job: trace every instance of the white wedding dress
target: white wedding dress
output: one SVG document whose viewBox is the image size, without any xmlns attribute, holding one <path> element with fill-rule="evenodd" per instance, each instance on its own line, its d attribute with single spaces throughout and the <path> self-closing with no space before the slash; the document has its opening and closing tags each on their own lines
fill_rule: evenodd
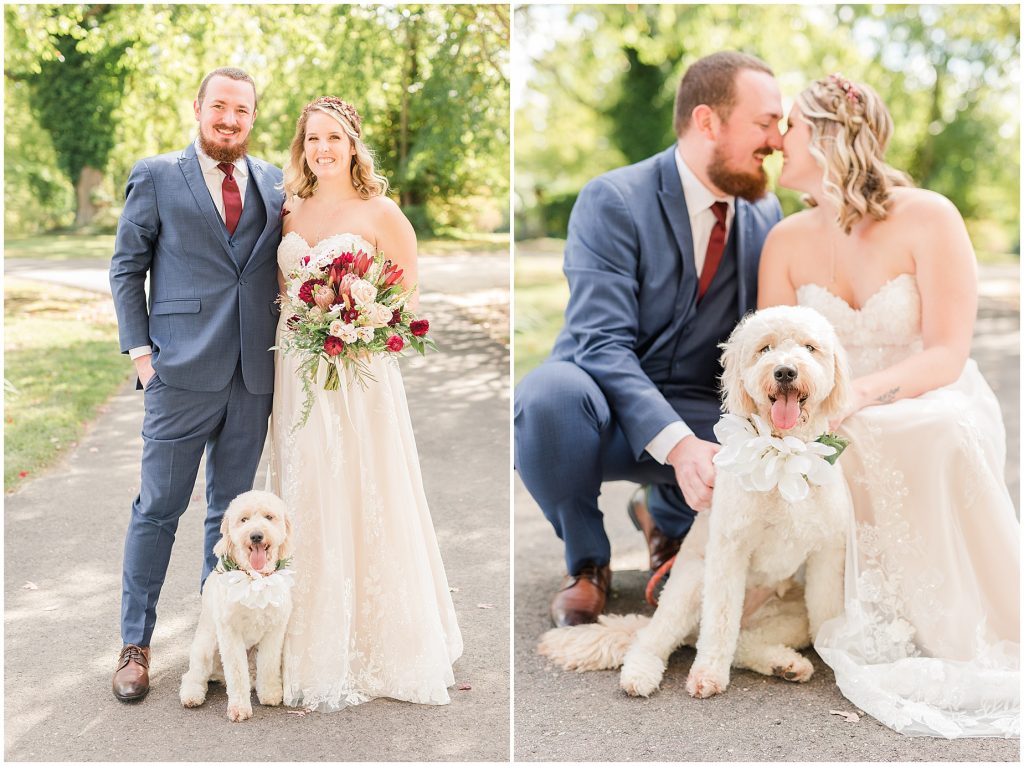
<svg viewBox="0 0 1024 766">
<path fill-rule="evenodd" d="M 895 403 L 865 408 L 845 421 L 840 430 L 852 443 L 840 460 L 852 495 L 855 514 L 848 537 L 845 615 L 823 625 L 815 642 L 816 651 L 834 671 L 839 688 L 856 706 L 900 733 L 954 738 L 978 736 L 1019 737 L 1020 715 L 1019 638 L 1019 524 L 1004 480 L 1005 432 L 998 403 L 973 360 L 969 360 L 956 383 Z M 817 309 L 833 323 L 849 355 L 854 378 L 886 368 L 921 349 L 921 305 L 915 277 L 907 273 L 890 280 L 857 311 L 820 285 L 808 284 L 797 289 L 797 303 Z"/>
<path fill-rule="evenodd" d="M 344 374 L 338 391 L 326 391 L 314 385 L 316 398 L 306 426 L 295 430 L 305 397 L 295 359 L 276 353 L 269 488 L 285 500 L 291 511 L 293 526 L 294 607 L 283 649 L 284 704 L 328 711 L 382 697 L 427 704 L 447 704 L 454 679 L 452 664 L 461 656 L 463 644 L 422 485 L 420 468 L 400 370 L 396 359 L 377 357 L 369 364 L 372 377 L 364 387 Z M 374 253 L 373 245 L 353 234 L 334 235 L 311 248 L 296 232 L 283 237 L 277 260 L 285 275 L 303 257 L 330 243 Z M 282 315 L 277 340 L 287 316 Z"/>
</svg>

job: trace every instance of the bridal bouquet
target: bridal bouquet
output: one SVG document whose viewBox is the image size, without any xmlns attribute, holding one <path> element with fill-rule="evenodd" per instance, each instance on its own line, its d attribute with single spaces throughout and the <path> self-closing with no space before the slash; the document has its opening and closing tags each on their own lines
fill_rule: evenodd
<svg viewBox="0 0 1024 766">
<path fill-rule="evenodd" d="M 792 503 L 807 497 L 810 484 L 822 485 L 834 479 L 833 465 L 850 442 L 836 434 L 825 434 L 809 443 L 792 436 L 776 437 L 763 419 L 754 413 L 749 419 L 733 414 L 724 414 L 713 430 L 723 448 L 713 458 L 714 465 L 737 474 L 741 486 L 746 490 L 766 492 L 777 487 L 783 498 Z"/>
<path fill-rule="evenodd" d="M 279 348 L 286 354 L 297 357 L 306 395 L 300 426 L 307 421 L 314 399 L 313 389 L 321 365 L 327 366 L 323 389 L 338 390 L 342 367 L 347 367 L 360 384 L 372 379 L 368 362 L 376 355 L 396 356 L 407 347 L 421 354 L 437 347 L 428 336 L 429 321 L 418 318 L 404 306 L 415 289 L 402 284 L 403 271 L 380 253 L 371 255 L 361 250 L 346 249 L 340 246 L 301 259 L 296 269 L 287 274 L 289 288 L 282 305 L 282 313 L 290 316 L 283 331 Z"/>
</svg>

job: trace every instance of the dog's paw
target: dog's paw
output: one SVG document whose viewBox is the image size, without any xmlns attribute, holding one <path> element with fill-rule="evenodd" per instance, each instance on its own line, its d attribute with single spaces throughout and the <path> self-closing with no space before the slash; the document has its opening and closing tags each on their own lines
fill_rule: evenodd
<svg viewBox="0 0 1024 766">
<path fill-rule="evenodd" d="M 261 705 L 268 706 L 275 706 L 281 704 L 283 697 L 283 688 L 281 684 L 268 684 L 266 688 L 257 688 L 257 697 Z"/>
<path fill-rule="evenodd" d="M 190 681 L 183 680 L 180 689 L 180 698 L 181 704 L 185 707 L 197 707 L 204 704 L 206 696 L 206 689 L 203 685 Z"/>
<path fill-rule="evenodd" d="M 726 691 L 729 681 L 728 673 L 718 673 L 707 667 L 699 668 L 692 668 L 687 678 L 686 687 L 687 691 L 691 696 L 699 698 L 707 698 Z"/>
<path fill-rule="evenodd" d="M 773 666 L 772 671 L 773 675 L 788 681 L 802 683 L 808 681 L 814 673 L 813 664 L 803 656 L 798 655 L 795 659 L 785 665 Z"/>
<path fill-rule="evenodd" d="M 656 656 L 646 652 L 630 651 L 625 658 L 620 676 L 620 687 L 631 696 L 647 697 L 659 689 L 666 665 Z"/>
<path fill-rule="evenodd" d="M 246 720 L 252 717 L 253 711 L 250 703 L 247 702 L 242 704 L 229 704 L 227 710 L 227 717 L 234 722 L 238 722 Z"/>
</svg>

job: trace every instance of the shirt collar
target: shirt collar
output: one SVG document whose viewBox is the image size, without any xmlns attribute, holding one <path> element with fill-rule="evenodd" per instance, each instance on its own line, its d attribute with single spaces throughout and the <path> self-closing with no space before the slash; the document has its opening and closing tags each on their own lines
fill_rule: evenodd
<svg viewBox="0 0 1024 766">
<path fill-rule="evenodd" d="M 202 149 L 197 137 L 193 143 L 204 175 L 215 171 L 219 174 L 224 175 L 218 167 L 219 162 L 208 156 Z M 247 178 L 248 176 L 248 167 L 244 155 L 233 163 L 236 169 L 235 173 Z"/>
<path fill-rule="evenodd" d="M 721 198 L 714 195 L 696 176 L 686 163 L 682 156 L 677 143 L 675 151 L 675 160 L 688 210 L 693 215 L 709 209 L 717 201 L 723 201 L 728 204 L 730 213 L 735 207 L 735 196 L 729 196 Z"/>
</svg>

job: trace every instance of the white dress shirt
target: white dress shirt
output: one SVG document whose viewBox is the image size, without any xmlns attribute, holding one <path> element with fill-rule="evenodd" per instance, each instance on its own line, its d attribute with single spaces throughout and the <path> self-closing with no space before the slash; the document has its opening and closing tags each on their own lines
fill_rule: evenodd
<svg viewBox="0 0 1024 766">
<path fill-rule="evenodd" d="M 222 188 L 225 173 L 218 167 L 219 162 L 210 157 L 203 151 L 197 138 L 194 142 L 198 160 L 208 189 L 214 204 L 222 220 L 226 222 Z M 234 161 L 235 170 L 233 176 L 237 184 L 243 207 L 248 179 L 248 166 L 244 156 Z M 132 360 L 152 353 L 152 348 L 147 345 L 129 349 L 129 355 Z"/>
<path fill-rule="evenodd" d="M 676 164 L 688 210 L 693 244 L 693 253 L 697 274 L 701 273 L 712 231 L 717 220 L 711 208 L 715 202 L 722 201 L 727 202 L 726 231 L 727 238 L 735 213 L 735 197 L 731 196 L 720 198 L 714 195 L 695 175 L 685 162 L 677 145 L 675 153 Z M 660 463 L 665 465 L 669 452 L 684 438 L 694 433 L 691 428 L 681 419 L 668 425 L 653 438 L 646 447 L 646 451 Z"/>
</svg>

